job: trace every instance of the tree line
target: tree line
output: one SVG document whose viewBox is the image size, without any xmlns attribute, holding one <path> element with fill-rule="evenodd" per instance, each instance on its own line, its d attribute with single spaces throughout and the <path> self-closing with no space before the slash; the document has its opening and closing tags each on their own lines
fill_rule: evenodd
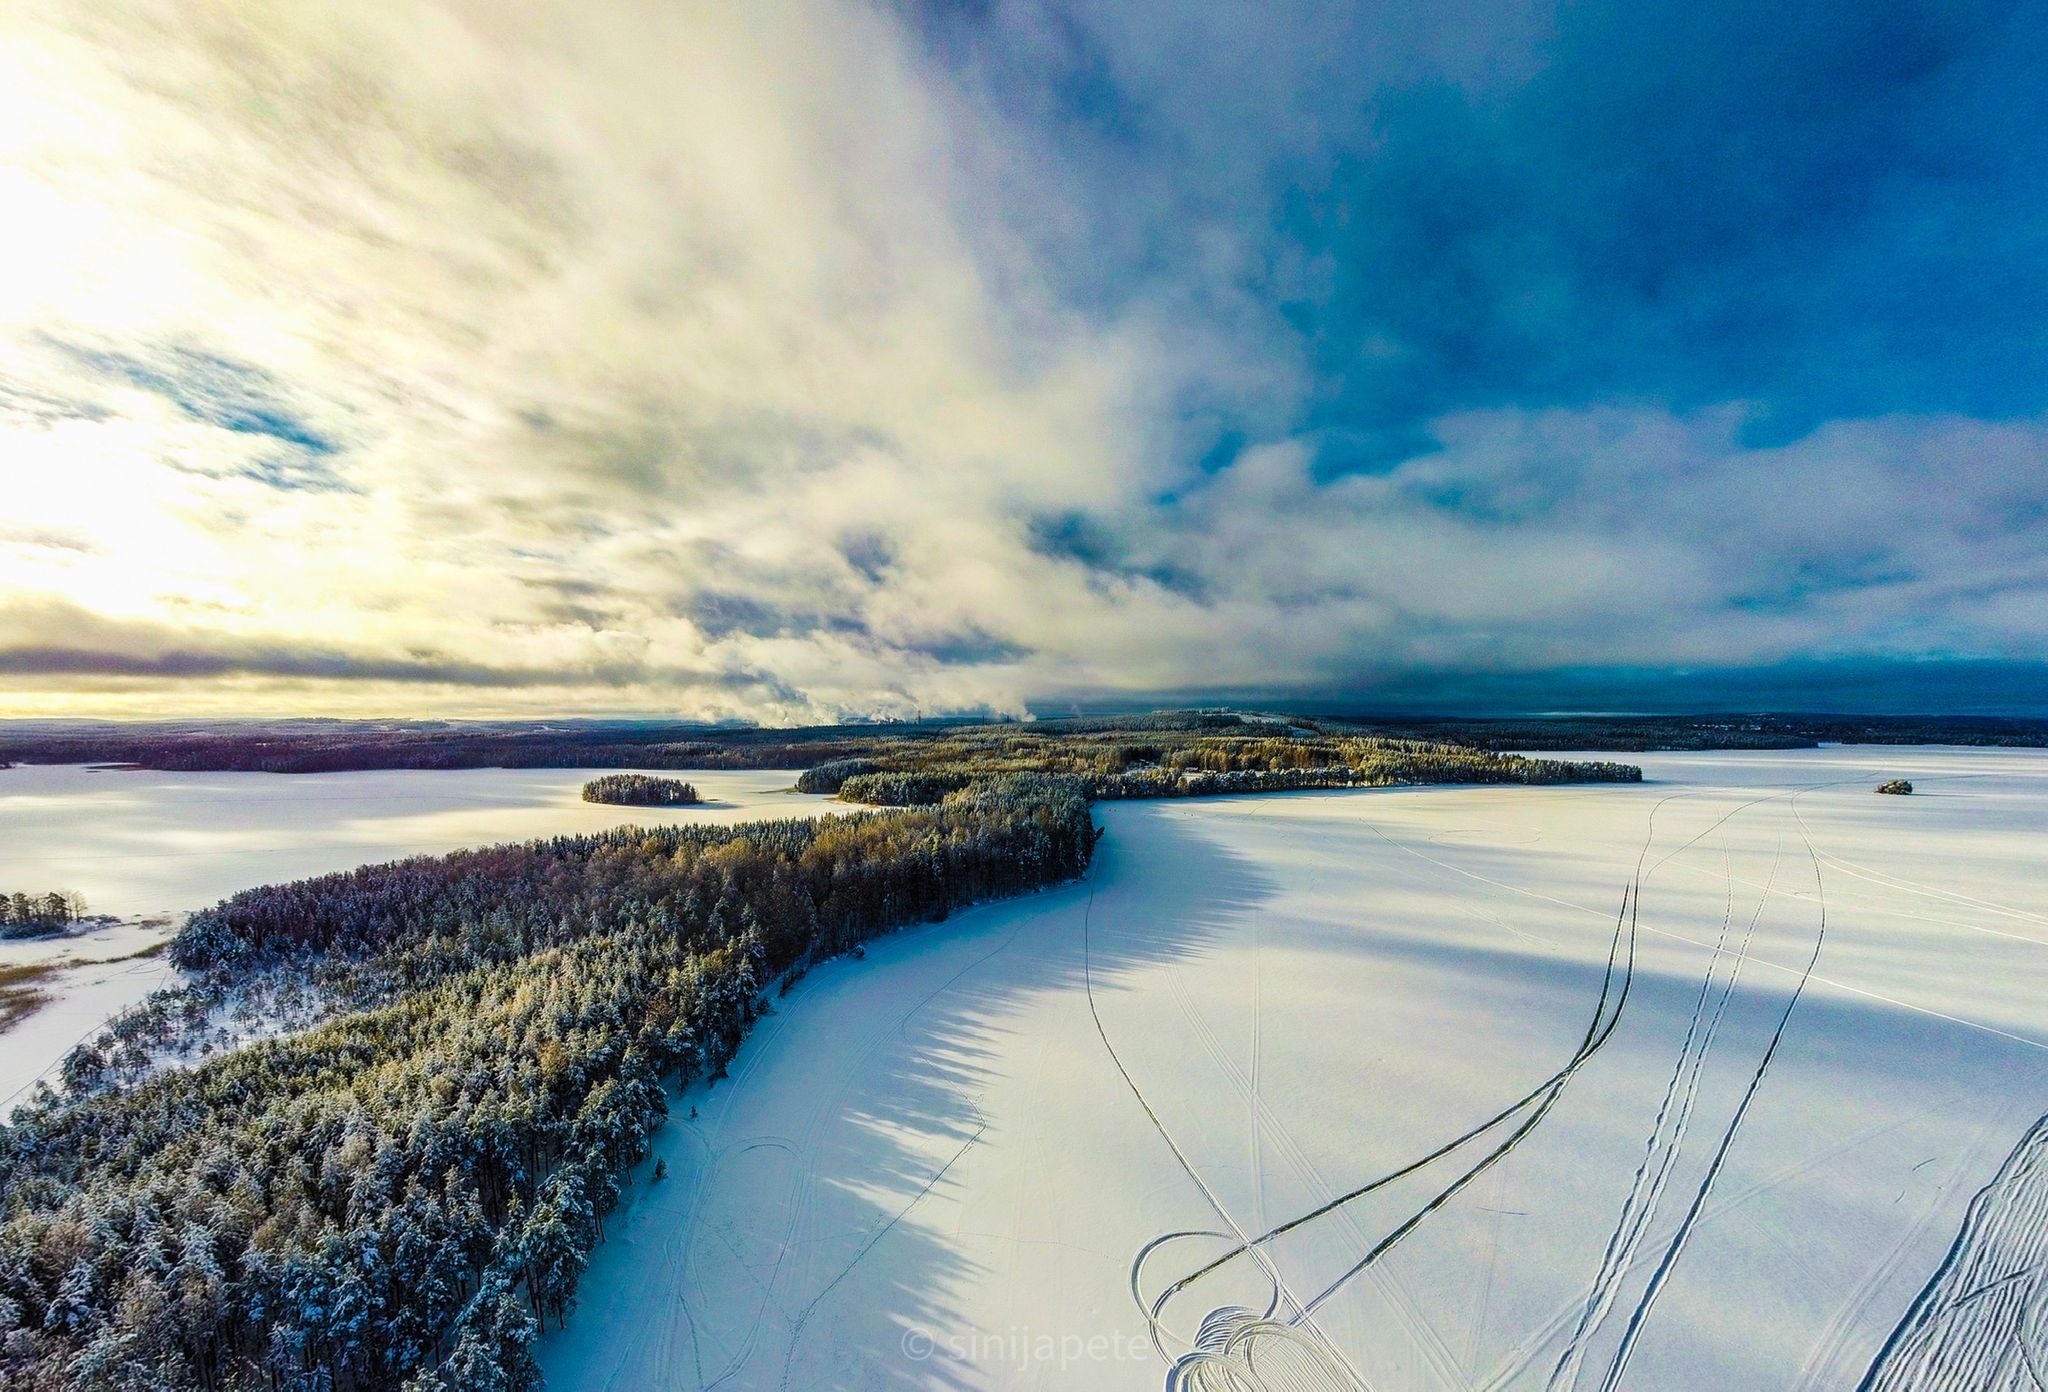
<svg viewBox="0 0 2048 1392">
<path fill-rule="evenodd" d="M 806 772 L 799 790 L 837 793 L 842 800 L 881 806 L 929 804 L 991 775 L 1024 770 L 1070 775 L 1092 800 L 1201 796 L 1306 789 L 1454 783 L 1555 783 L 1640 781 L 1641 769 L 1629 764 L 1535 758 L 1454 745 L 1288 728 L 1283 732 L 1187 732 L 1164 740 L 1154 733 L 1122 731 L 1062 736 L 981 733 L 925 743 L 876 758 L 840 760 Z"/>
<path fill-rule="evenodd" d="M 0 937 L 25 937 L 58 930 L 82 919 L 88 909 L 84 898 L 75 892 L 52 891 L 40 894 L 0 893 Z"/>
<path fill-rule="evenodd" d="M 1286 716 L 1223 710 L 1182 710 L 1133 715 L 1014 721 L 884 722 L 784 729 L 757 729 L 627 720 L 554 722 L 166 721 L 116 725 L 59 721 L 10 722 L 0 730 L 0 767 L 8 763 L 131 763 L 154 769 L 304 772 L 408 768 L 548 767 L 606 769 L 811 768 L 842 760 L 872 760 L 896 769 L 953 761 L 969 750 L 994 758 L 1011 739 L 1107 744 L 1180 743 L 1212 737 L 1376 738 L 1496 752 L 1811 747 L 1820 742 L 2048 746 L 2048 719 L 2020 717 L 1722 714 L 1617 717 L 1491 718 Z"/>
<path fill-rule="evenodd" d="M 522 1392 L 539 1384 L 531 1349 L 542 1321 L 565 1318 L 589 1254 L 665 1112 L 668 1088 L 722 1075 L 774 984 L 888 929 L 1074 877 L 1086 868 L 1096 837 L 1081 790 L 1068 779 L 994 779 L 929 808 L 728 827 L 633 828 L 415 859 L 241 893 L 190 920 L 171 947 L 174 961 L 205 981 L 312 963 L 337 974 L 359 1007 L 307 1031 L 118 1088 L 96 1088 L 84 1063 L 77 1092 L 43 1097 L 0 1131 L 0 1385 L 28 1392 L 143 1389 Z"/>
</svg>

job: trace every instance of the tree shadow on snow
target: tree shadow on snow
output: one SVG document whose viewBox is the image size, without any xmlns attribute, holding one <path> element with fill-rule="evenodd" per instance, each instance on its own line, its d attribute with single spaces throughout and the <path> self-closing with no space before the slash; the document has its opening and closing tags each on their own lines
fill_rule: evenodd
<svg viewBox="0 0 2048 1392">
<path fill-rule="evenodd" d="M 1090 980 L 1106 1016 L 1137 973 L 1201 954 L 1274 889 L 1252 861 L 1225 848 L 1175 804 L 1151 803 L 1096 810 L 1110 824 L 1088 879 L 869 942 L 863 960 L 830 962 L 812 972 L 757 1025 L 724 1081 L 682 1094 L 593 1259 L 566 1330 L 550 1333 L 540 1353 L 549 1388 L 685 1392 L 711 1388 L 939 1388 L 981 1385 L 994 1362 L 1021 1376 L 1045 1330 L 979 1329 L 949 1296 L 990 1273 L 973 1257 L 920 1222 L 953 1193 L 983 1147 L 1016 1143 L 976 1101 L 1019 1060 L 1020 1013 L 1051 996 L 1069 997 L 1096 1064 L 1110 1070 L 1084 1004 Z M 665 1180 L 649 1179 L 655 1159 L 667 1164 Z"/>
</svg>

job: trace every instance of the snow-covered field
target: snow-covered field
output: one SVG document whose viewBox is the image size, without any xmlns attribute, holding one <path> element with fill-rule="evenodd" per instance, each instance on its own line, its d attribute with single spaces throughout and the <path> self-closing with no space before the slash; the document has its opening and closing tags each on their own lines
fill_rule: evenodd
<svg viewBox="0 0 2048 1392">
<path fill-rule="evenodd" d="M 119 1010 L 142 1000 L 174 975 L 162 958 L 128 956 L 166 939 L 185 911 L 206 907 L 239 890 L 411 855 L 633 824 L 737 821 L 843 810 L 831 799 L 793 794 L 794 771 L 685 771 L 706 803 L 693 808 L 627 808 L 584 803 L 579 789 L 597 770 L 382 771 L 315 775 L 161 772 L 64 766 L 0 768 L 0 891 L 76 890 L 93 912 L 127 920 L 95 931 L 40 941 L 0 942 L 0 965 L 76 962 L 41 982 L 51 1001 L 0 1036 L 0 1116 L 78 1041 Z"/>
<path fill-rule="evenodd" d="M 896 936 L 812 974 L 755 1032 L 726 1082 L 683 1098 L 659 1145 L 669 1177 L 640 1183 L 594 1258 L 576 1315 L 542 1347 L 553 1389 L 1086 1388 L 1430 1388 L 1829 1389 L 1857 1387 L 1890 1341 L 1871 1388 L 2021 1388 L 2048 1341 L 2048 1127 L 2048 951 L 2048 753 L 1864 748 L 1644 756 L 1644 786 L 1392 790 L 1099 806 L 1108 833 L 1088 882 Z M 1913 797 L 1871 795 L 1891 775 L 1913 779 Z"/>
</svg>

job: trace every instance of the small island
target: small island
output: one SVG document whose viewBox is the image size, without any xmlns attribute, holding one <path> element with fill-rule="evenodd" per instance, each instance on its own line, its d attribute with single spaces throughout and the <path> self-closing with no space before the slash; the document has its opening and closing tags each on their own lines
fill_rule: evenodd
<svg viewBox="0 0 2048 1392">
<path fill-rule="evenodd" d="M 585 783 L 582 792 L 583 800 L 594 803 L 631 806 L 680 806 L 699 805 L 702 800 L 692 784 L 675 779 L 636 774 L 615 774 L 597 778 Z"/>
<path fill-rule="evenodd" d="M 1914 791 L 1912 783 L 1904 779 L 1893 779 L 1879 785 L 1875 790 L 1878 794 L 1897 795 L 1908 795 Z"/>
</svg>

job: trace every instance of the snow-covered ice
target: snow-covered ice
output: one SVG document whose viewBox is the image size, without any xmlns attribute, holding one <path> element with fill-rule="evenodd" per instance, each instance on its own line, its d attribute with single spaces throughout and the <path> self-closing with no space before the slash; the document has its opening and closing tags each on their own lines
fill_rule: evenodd
<svg viewBox="0 0 2048 1392">
<path fill-rule="evenodd" d="M 579 791 L 595 770 L 382 771 L 308 775 L 162 772 L 66 765 L 0 768 L 0 891 L 76 890 L 93 913 L 120 916 L 119 923 L 57 938 L 0 943 L 0 966 L 66 960 L 79 963 L 40 982 L 50 1001 L 0 1036 L 0 1117 L 82 1039 L 117 1012 L 146 998 L 175 975 L 160 956 L 111 962 L 165 940 L 185 911 L 206 907 L 239 890 L 412 855 L 632 824 L 740 821 L 848 810 L 832 799 L 791 793 L 794 771 L 680 771 L 706 801 L 688 808 L 617 807 L 585 803 Z"/>
<path fill-rule="evenodd" d="M 693 783 L 706 801 L 699 807 L 655 808 L 604 806 L 581 801 L 581 786 L 604 770 L 402 770 L 324 774 L 180 773 L 67 765 L 0 768 L 0 889 L 29 891 L 78 890 L 94 913 L 125 915 L 204 908 L 236 891 L 418 854 L 637 824 L 739 821 L 839 809 L 835 800 L 792 793 L 795 772 L 770 770 L 664 772 Z"/>
<path fill-rule="evenodd" d="M 542 1346 L 554 1389 L 1087 1388 L 1203 1387 L 1827 1389 L 1855 1387 L 1957 1245 L 1972 1252 L 1897 1342 L 1875 1386 L 1926 1386 L 1922 1361 L 1988 1347 L 2013 1378 L 2048 1301 L 2020 1240 L 2043 1207 L 2026 1139 L 2048 1103 L 2048 753 L 1833 747 L 1817 751 L 1646 755 L 1643 786 L 1406 789 L 1098 806 L 1107 833 L 1088 881 L 894 936 L 814 972 L 757 1028 L 725 1082 L 684 1096 L 658 1144 L 669 1178 L 639 1183 L 595 1255 L 574 1316 Z M 1911 778 L 1911 798 L 1871 795 L 1890 776 Z M 1952 1319 L 1967 1282 L 1999 1284 Z M 2004 1174 L 1972 1225 L 1970 1200 Z"/>
</svg>

